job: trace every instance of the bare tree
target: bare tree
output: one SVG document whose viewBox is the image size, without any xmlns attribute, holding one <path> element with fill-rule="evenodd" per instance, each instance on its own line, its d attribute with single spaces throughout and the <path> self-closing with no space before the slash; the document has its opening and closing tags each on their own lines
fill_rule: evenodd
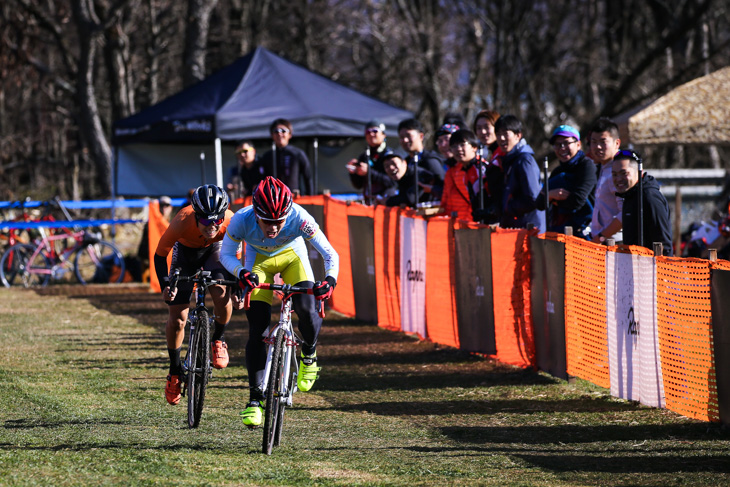
<svg viewBox="0 0 730 487">
<path fill-rule="evenodd" d="M 185 36 L 185 47 L 183 55 L 183 78 L 184 86 L 189 86 L 205 78 L 206 74 L 206 61 L 208 34 L 210 26 L 209 23 L 212 12 L 219 0 L 188 0 L 187 25 Z"/>
</svg>

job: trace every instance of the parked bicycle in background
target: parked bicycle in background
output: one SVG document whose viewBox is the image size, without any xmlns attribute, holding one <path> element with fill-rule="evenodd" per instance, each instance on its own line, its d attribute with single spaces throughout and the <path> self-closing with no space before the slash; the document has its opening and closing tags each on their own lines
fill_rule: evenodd
<svg viewBox="0 0 730 487">
<path fill-rule="evenodd" d="M 35 286 L 46 286 L 53 280 L 63 280 L 71 270 L 80 284 L 95 283 L 121 282 L 124 278 L 125 266 L 123 254 L 114 244 L 101 238 L 101 234 L 87 230 L 63 228 L 53 230 L 41 226 L 37 228 L 38 236 L 32 243 L 16 243 L 5 250 L 0 261 L 0 281 L 6 288 L 20 283 L 26 287 Z M 56 205 L 62 210 L 67 219 L 72 219 L 60 201 L 57 199 L 44 205 Z M 44 220 L 54 221 L 45 215 Z"/>
</svg>

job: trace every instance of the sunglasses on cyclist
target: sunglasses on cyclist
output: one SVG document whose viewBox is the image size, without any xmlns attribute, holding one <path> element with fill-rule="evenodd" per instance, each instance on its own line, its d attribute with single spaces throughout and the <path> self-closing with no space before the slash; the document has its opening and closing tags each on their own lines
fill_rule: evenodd
<svg viewBox="0 0 730 487">
<path fill-rule="evenodd" d="M 249 148 L 247 149 L 241 149 L 235 152 L 238 154 L 245 154 L 252 151 L 254 149 Z"/>
<path fill-rule="evenodd" d="M 274 130 L 275 133 L 282 134 L 288 133 L 290 132 L 289 129 L 280 127 Z"/>
<path fill-rule="evenodd" d="M 379 128 L 367 128 L 365 132 L 369 134 L 376 134 L 380 132 L 381 132 Z"/>
<path fill-rule="evenodd" d="M 199 218 L 198 217 L 198 222 L 204 226 L 207 227 L 214 224 L 216 225 L 220 225 L 224 222 L 224 218 L 215 219 Z"/>
</svg>

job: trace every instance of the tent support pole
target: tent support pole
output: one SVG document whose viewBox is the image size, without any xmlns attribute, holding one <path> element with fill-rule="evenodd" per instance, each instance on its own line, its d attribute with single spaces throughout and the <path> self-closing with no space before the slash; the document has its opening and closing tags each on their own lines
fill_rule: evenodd
<svg viewBox="0 0 730 487">
<path fill-rule="evenodd" d="M 314 172 L 313 177 L 313 195 L 319 194 L 318 187 L 318 139 L 316 136 L 313 140 L 313 151 L 314 165 L 313 170 Z"/>
<path fill-rule="evenodd" d="M 116 190 L 117 179 L 118 159 L 118 146 L 114 146 L 112 156 L 111 187 L 111 202 L 110 211 L 112 222 L 115 218 L 115 212 Z M 111 239 L 113 243 L 116 235 L 116 227 L 114 223 L 112 223 L 111 228 Z"/>
<path fill-rule="evenodd" d="M 216 185 L 222 188 L 224 187 L 223 182 L 222 157 L 221 143 L 221 139 L 217 137 L 214 142 L 215 150 L 216 176 Z"/>
</svg>

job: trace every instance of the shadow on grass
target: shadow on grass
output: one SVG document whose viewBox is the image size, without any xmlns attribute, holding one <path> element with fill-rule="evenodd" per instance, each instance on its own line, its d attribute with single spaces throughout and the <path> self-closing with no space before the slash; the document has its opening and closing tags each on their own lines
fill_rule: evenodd
<svg viewBox="0 0 730 487">
<path fill-rule="evenodd" d="M 646 473 L 697 472 L 730 473 L 730 455 L 691 457 L 677 455 L 655 454 L 647 454 L 639 450 L 635 455 L 620 455 L 616 456 L 559 454 L 555 455 L 521 454 L 512 454 L 512 458 L 520 459 L 529 464 L 548 471 L 565 472 L 600 472 L 630 474 Z"/>
<path fill-rule="evenodd" d="M 641 443 L 648 440 L 654 441 L 661 440 L 676 442 L 678 451 L 692 447 L 686 442 L 713 441 L 716 448 L 727 453 L 728 441 L 724 447 L 717 446 L 718 435 L 709 436 L 707 423 L 694 423 L 693 424 L 639 425 L 570 425 L 542 426 L 522 425 L 511 427 L 476 426 L 472 427 L 446 427 L 437 429 L 444 435 L 452 440 L 471 445 L 482 445 L 498 443 L 509 443 L 534 445 L 551 444 L 600 443 L 611 442 L 634 442 L 641 451 Z M 611 446 L 606 446 L 607 451 L 611 451 Z"/>
<path fill-rule="evenodd" d="M 341 411 L 367 412 L 387 416 L 431 416 L 469 414 L 495 414 L 500 413 L 521 414 L 525 415 L 556 412 L 585 413 L 632 411 L 640 408 L 630 403 L 583 400 L 579 399 L 551 400 L 514 400 L 489 400 L 466 400 L 432 401 L 377 402 L 345 405 L 335 408 Z"/>
<path fill-rule="evenodd" d="M 421 371 L 404 371 L 400 373 L 335 373 L 328 377 L 324 376 L 317 384 L 317 391 L 371 391 L 375 393 L 380 390 L 397 390 L 436 389 L 456 387 L 483 387 L 513 385 L 544 385 L 555 384 L 558 380 L 547 376 L 524 370 L 508 371 L 492 371 L 482 370 L 474 372 L 460 371 L 458 366 L 446 372 L 437 367 Z M 404 363 L 408 362 L 404 357 L 397 359 Z M 366 365 L 362 370 L 367 370 Z"/>
</svg>

